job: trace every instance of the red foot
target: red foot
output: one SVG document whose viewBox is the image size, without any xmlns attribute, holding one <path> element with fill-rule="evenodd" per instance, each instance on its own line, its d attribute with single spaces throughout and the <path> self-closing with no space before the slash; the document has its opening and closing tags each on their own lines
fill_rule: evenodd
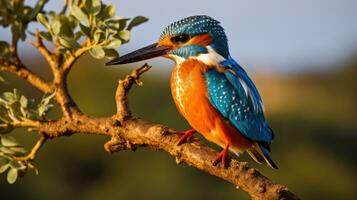
<svg viewBox="0 0 357 200">
<path fill-rule="evenodd" d="M 214 167 L 215 166 L 216 166 L 220 161 L 223 167 L 227 167 L 227 163 L 230 159 L 230 157 L 228 153 L 229 148 L 229 144 L 227 144 L 227 145 L 224 149 L 224 150 L 219 153 L 213 162 Z"/>
<path fill-rule="evenodd" d="M 190 142 L 192 140 L 193 136 L 193 134 L 197 132 L 197 131 L 193 129 L 189 129 L 191 130 L 188 130 L 184 132 L 178 132 L 176 133 L 183 136 L 178 140 L 177 145 L 179 145 L 185 142 L 186 140 L 186 142 Z"/>
</svg>

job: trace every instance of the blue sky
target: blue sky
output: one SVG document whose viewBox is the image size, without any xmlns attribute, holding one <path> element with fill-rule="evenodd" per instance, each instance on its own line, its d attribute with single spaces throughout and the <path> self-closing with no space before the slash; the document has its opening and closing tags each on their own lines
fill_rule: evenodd
<svg viewBox="0 0 357 200">
<path fill-rule="evenodd" d="M 172 22 L 188 16 L 202 14 L 210 15 L 220 21 L 225 29 L 228 36 L 231 54 L 242 66 L 256 70 L 260 70 L 280 72 L 286 72 L 308 70 L 325 70 L 329 66 L 342 61 L 351 56 L 352 52 L 357 52 L 357 1 L 353 0 L 238 0 L 195 0 L 178 0 L 174 1 L 160 0 L 104 0 L 104 2 L 116 5 L 118 16 L 130 17 L 141 15 L 148 16 L 151 20 L 133 31 L 131 42 L 120 49 L 121 54 L 125 53 L 156 41 L 164 27 Z M 47 8 L 53 9 L 61 7 L 62 1 L 52 0 Z M 157 59 L 153 62 L 162 62 L 172 65 L 171 63 L 162 59 Z M 0 32 L 0 36 L 4 37 L 4 31 Z"/>
</svg>

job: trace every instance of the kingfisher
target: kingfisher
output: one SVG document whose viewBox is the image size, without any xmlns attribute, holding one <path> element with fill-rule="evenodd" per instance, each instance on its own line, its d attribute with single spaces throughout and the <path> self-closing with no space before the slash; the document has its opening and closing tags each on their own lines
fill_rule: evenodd
<svg viewBox="0 0 357 200">
<path fill-rule="evenodd" d="M 191 140 L 193 134 L 197 132 L 203 135 L 207 140 L 216 144 L 223 148 L 214 160 L 213 165 L 221 164 L 225 167 L 230 160 L 229 151 L 237 155 L 246 152 L 257 162 L 266 164 L 274 169 L 278 168 L 270 156 L 270 147 L 274 134 L 264 116 L 264 107 L 261 96 L 253 82 L 244 69 L 230 56 L 227 37 L 219 21 L 205 15 L 198 15 L 185 18 L 168 25 L 163 31 L 157 42 L 110 61 L 106 65 L 126 64 L 162 56 L 174 60 L 175 66 L 171 74 L 171 93 L 179 113 L 185 118 L 193 129 L 183 132 L 178 144 Z"/>
</svg>

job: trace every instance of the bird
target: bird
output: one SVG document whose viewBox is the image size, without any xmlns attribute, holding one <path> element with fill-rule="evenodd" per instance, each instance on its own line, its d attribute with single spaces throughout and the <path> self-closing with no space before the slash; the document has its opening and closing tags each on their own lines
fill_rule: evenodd
<svg viewBox="0 0 357 200">
<path fill-rule="evenodd" d="M 175 65 L 172 71 L 170 81 L 172 97 L 180 114 L 185 118 L 193 129 L 183 132 L 178 142 L 179 145 L 185 142 L 189 142 L 195 133 L 199 133 L 209 141 L 223 148 L 213 161 L 213 165 L 221 164 L 226 167 L 230 160 L 229 152 L 239 155 L 246 152 L 258 163 L 264 163 L 274 169 L 278 169 L 270 155 L 270 147 L 274 134 L 265 117 L 265 112 L 263 102 L 257 88 L 248 74 L 231 56 L 229 52 L 227 36 L 220 22 L 207 15 L 197 15 L 184 18 L 169 25 L 163 30 L 158 41 L 150 45 L 109 61 L 106 65 L 117 65 L 131 63 L 146 60 L 157 57 L 163 57 L 173 60 Z"/>
</svg>

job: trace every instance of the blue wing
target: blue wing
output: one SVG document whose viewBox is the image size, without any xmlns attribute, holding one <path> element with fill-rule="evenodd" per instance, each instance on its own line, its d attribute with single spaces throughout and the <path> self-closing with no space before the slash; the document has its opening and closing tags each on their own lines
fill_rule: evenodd
<svg viewBox="0 0 357 200">
<path fill-rule="evenodd" d="M 233 124 L 240 132 L 242 134 L 248 138 L 255 141 L 260 142 L 268 149 L 270 143 L 273 138 L 273 133 L 266 121 L 264 115 L 264 109 L 262 101 L 257 89 L 252 81 L 242 67 L 230 57 L 219 64 L 226 69 L 225 72 L 221 73 L 215 70 L 210 70 L 205 73 L 205 76 L 207 84 L 209 100 L 221 114 Z"/>
</svg>

